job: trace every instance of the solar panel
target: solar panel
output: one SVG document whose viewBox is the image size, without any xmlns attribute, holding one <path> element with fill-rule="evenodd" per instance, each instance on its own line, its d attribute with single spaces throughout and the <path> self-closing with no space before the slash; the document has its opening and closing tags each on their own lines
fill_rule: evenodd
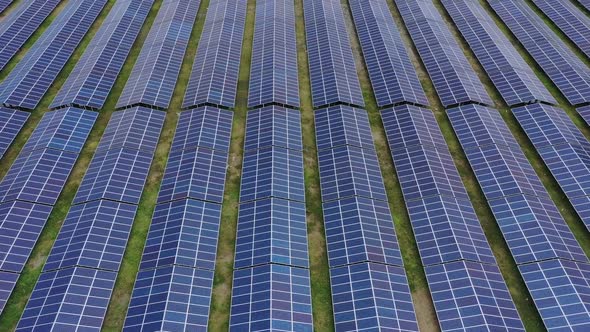
<svg viewBox="0 0 590 332">
<path fill-rule="evenodd" d="M 303 151 L 301 127 L 301 116 L 299 110 L 292 110 L 277 106 L 272 106 L 248 111 L 244 148 L 245 152 L 253 150 L 271 147 L 280 147 L 299 151 Z"/>
<path fill-rule="evenodd" d="M 98 115 L 97 113 L 74 108 L 68 108 L 45 113 L 23 148 L 21 154 L 29 153 L 36 150 L 47 148 L 66 151 L 76 153 L 80 153 Z"/>
<path fill-rule="evenodd" d="M 122 148 L 140 150 L 150 153 L 154 153 L 156 148 L 166 115 L 164 112 L 150 109 L 145 107 L 133 107 L 133 108 L 121 111 L 114 112 L 111 117 L 95 153 L 100 153 L 109 150 Z"/>
<path fill-rule="evenodd" d="M 204 200 L 218 203 L 222 203 L 224 190 L 228 156 L 228 153 L 202 148 L 195 149 L 171 151 L 165 173 L 162 182 L 158 199 L 158 203 L 163 203 L 168 201 L 186 198 L 190 198 Z"/>
<path fill-rule="evenodd" d="M 60 2 L 59 0 L 43 0 L 39 1 L 30 1 L 20 2 L 3 20 L 0 30 L 0 70 L 2 70 L 21 48 L 24 44 L 39 27 Z M 13 2 L 12 0 L 2 0 L 0 6 L 4 6 L 0 11 L 2 11 L 6 8 L 7 4 Z"/>
<path fill-rule="evenodd" d="M 174 139 L 172 144 L 171 151 L 183 149 L 192 149 L 200 147 L 222 151 L 229 152 L 231 135 L 233 114 L 231 111 L 223 110 L 208 106 L 181 112 L 179 118 Z"/>
<path fill-rule="evenodd" d="M 14 201 L 0 204 L 0 270 L 18 273 L 22 271 L 37 240 L 47 220 L 52 209 L 50 206 L 19 201 Z"/>
<path fill-rule="evenodd" d="M 147 330 L 152 331 L 196 331 L 205 330 L 207 326 L 213 281 L 213 271 L 197 269 L 179 266 L 170 266 L 151 270 L 142 270 L 138 274 L 125 321 L 123 331 Z"/>
<path fill-rule="evenodd" d="M 140 266 L 141 271 L 172 265 L 214 270 L 217 247 L 218 236 L 221 218 L 221 205 L 188 199 L 171 202 L 157 205 L 152 220 Z"/>
<path fill-rule="evenodd" d="M 404 269 L 400 267 L 371 263 L 361 263 L 359 264 L 330 269 L 331 279 L 332 300 L 334 307 L 334 313 L 335 327 L 337 331 L 385 330 L 398 331 L 418 331 L 418 326 L 414 311 L 411 295 Z"/>
<path fill-rule="evenodd" d="M 4 11 L 14 0 L 1 0 L 0 3 L 0 13 Z"/>
<path fill-rule="evenodd" d="M 77 266 L 118 272 L 138 206 L 104 200 L 100 200 L 84 204 L 73 205 L 67 215 L 43 269 L 44 272 Z"/>
<path fill-rule="evenodd" d="M 294 3 L 290 1 L 265 0 L 257 3 L 250 80 L 248 106 L 252 107 L 266 105 L 273 103 L 295 107 L 300 107 L 299 94 L 296 36 L 295 29 L 295 16 Z"/>
<path fill-rule="evenodd" d="M 313 331 L 311 300 L 311 291 L 309 270 L 281 265 L 269 264 L 234 271 L 232 294 L 232 300 L 229 331 L 256 331 L 260 330 L 277 331 L 294 331 L 309 332 Z"/>
<path fill-rule="evenodd" d="M 578 2 L 584 7 L 588 10 L 590 10 L 590 0 L 577 0 L 577 2 Z"/>
<path fill-rule="evenodd" d="M 200 4 L 200 0 L 167 0 L 162 3 L 160 8 L 128 80 L 115 107 L 122 108 L 141 105 L 164 109 L 168 108 L 173 93 Z"/>
<path fill-rule="evenodd" d="M 367 112 L 362 109 L 339 105 L 337 106 L 326 108 L 315 111 L 316 142 L 318 150 L 322 150 L 332 148 L 343 145 L 348 145 L 357 147 L 374 149 L 373 140 Z"/>
<path fill-rule="evenodd" d="M 534 4 L 567 36 L 570 40 L 588 56 L 590 56 L 590 22 L 586 16 L 572 3 L 567 1 L 557 1 L 533 0 Z"/>
<path fill-rule="evenodd" d="M 101 328 L 115 282 L 116 276 L 115 272 L 77 267 L 42 273 L 35 287 L 17 327 L 16 331 L 23 331 L 40 330 L 44 331 L 55 330 L 74 330 L 78 331 L 85 330 L 97 330 Z"/>
<path fill-rule="evenodd" d="M 54 108 L 67 105 L 92 108 L 97 110 L 102 108 L 118 76 L 148 14 L 154 1 L 116 1 L 106 18 L 68 78 L 54 99 L 50 107 Z"/>
<path fill-rule="evenodd" d="M 486 331 L 521 331 L 525 330 L 500 271 L 497 266 L 468 261 L 458 261 L 449 263 L 426 267 L 425 270 L 441 330 L 446 331 L 465 331 L 469 330 Z"/>
<path fill-rule="evenodd" d="M 15 286 L 19 276 L 19 274 L 0 271 L 0 312 L 1 314 Z"/>
<path fill-rule="evenodd" d="M 589 126 L 590 124 L 590 106 L 584 106 L 586 107 L 581 107 L 576 110 L 585 121 Z"/>
<path fill-rule="evenodd" d="M 38 104 L 67 62 L 88 30 L 100 13 L 107 1 L 103 0 L 86 0 L 69 2 L 40 38 L 26 54 L 0 85 L 0 102 L 8 107 L 30 109 L 36 108 Z"/>
<path fill-rule="evenodd" d="M 590 328 L 590 311 L 587 300 L 590 295 L 590 264 L 569 261 L 564 259 L 556 259 L 519 266 L 522 276 L 534 302 L 538 309 L 546 328 L 551 331 L 583 331 Z"/>
<path fill-rule="evenodd" d="M 500 93 L 505 102 L 510 106 L 532 102 L 541 101 L 553 104 L 558 104 L 525 61 L 481 5 L 477 1 L 463 0 L 443 0 L 442 2 L 448 13 L 480 63 Z"/>
<path fill-rule="evenodd" d="M 361 46 L 378 106 L 383 107 L 406 102 L 422 105 L 429 105 L 429 104 L 405 47 L 386 1 L 369 1 L 355 0 L 349 2 L 357 33 Z"/>
<path fill-rule="evenodd" d="M 440 147 L 448 150 L 446 142 L 440 130 L 434 115 L 431 110 L 410 105 L 403 105 L 381 110 L 381 116 L 388 141 L 391 150 L 403 149 L 410 148 L 414 149 L 421 145 L 428 146 Z"/>
<path fill-rule="evenodd" d="M 236 96 L 243 38 L 247 5 L 247 1 L 239 1 L 216 1 L 210 4 L 208 10 L 197 52 L 183 102 L 183 109 L 196 107 L 205 103 L 234 108 Z"/>
<path fill-rule="evenodd" d="M 496 13 L 545 73 L 550 78 L 560 91 L 572 105 L 577 105 L 590 102 L 590 69 L 576 57 L 535 12 L 523 0 L 489 0 L 490 5 Z"/>
<path fill-rule="evenodd" d="M 342 103 L 364 107 L 364 101 L 358 77 L 354 58 L 340 0 L 304 0 L 304 14 L 312 98 L 314 107 L 328 106 L 332 104 Z"/>
<path fill-rule="evenodd" d="M 236 251 L 235 255 L 234 268 L 238 269 L 272 263 L 307 268 L 309 267 L 306 216 L 305 203 L 273 198 L 240 204 L 237 228 Z"/>
<path fill-rule="evenodd" d="M 461 48 L 432 2 L 420 0 L 395 0 L 397 6 L 418 52 L 431 78 L 443 105 L 449 107 L 471 102 L 480 103 L 486 105 L 494 105 L 485 89 Z"/>
<path fill-rule="evenodd" d="M 29 113 L 18 111 L 0 107 L 0 158 L 2 158 L 4 154 L 8 149 L 26 122 L 29 116 Z"/>
<path fill-rule="evenodd" d="M 323 204 L 324 220 L 329 263 L 329 267 L 334 267 L 368 261 L 401 266 L 403 265 L 388 204 L 385 202 L 356 197 L 352 198 L 339 200 Z"/>
</svg>

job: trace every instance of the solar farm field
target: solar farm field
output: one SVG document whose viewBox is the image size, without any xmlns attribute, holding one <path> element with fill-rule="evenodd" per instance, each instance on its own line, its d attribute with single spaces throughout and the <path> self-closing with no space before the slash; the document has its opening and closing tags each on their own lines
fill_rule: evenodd
<svg viewBox="0 0 590 332">
<path fill-rule="evenodd" d="M 590 331 L 590 1 L 579 0 L 0 0 L 0 331 L 551 331 Z"/>
</svg>

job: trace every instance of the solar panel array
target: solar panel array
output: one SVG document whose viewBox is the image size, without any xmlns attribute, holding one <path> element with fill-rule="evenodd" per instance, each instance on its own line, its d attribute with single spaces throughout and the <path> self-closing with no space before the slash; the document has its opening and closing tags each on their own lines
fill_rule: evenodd
<svg viewBox="0 0 590 332">
<path fill-rule="evenodd" d="M 577 109 L 577 111 L 583 119 L 584 119 L 586 123 L 590 125 L 590 106 L 584 106 L 586 107 L 581 107 Z"/>
<path fill-rule="evenodd" d="M 200 0 L 164 0 L 161 5 L 133 69 L 116 105 L 117 108 L 126 108 L 134 106 L 145 106 L 160 109 L 168 109 L 186 51 L 200 5 Z"/>
<path fill-rule="evenodd" d="M 28 113 L 0 107 L 0 158 L 2 158 L 28 119 L 29 115 Z"/>
<path fill-rule="evenodd" d="M 575 6 L 572 2 L 566 1 L 533 0 L 534 4 L 587 56 L 590 56 L 590 19 Z"/>
<path fill-rule="evenodd" d="M 3 23 L 0 29 L 0 70 L 2 70 L 21 48 L 25 43 L 61 1 L 57 0 L 42 0 L 40 1 L 26 1 L 22 2 L 15 8 L 3 19 Z M 2 3 L 6 5 L 9 1 L 3 0 Z"/>
<path fill-rule="evenodd" d="M 494 105 L 461 48 L 432 2 L 428 0 L 395 0 L 397 5 L 416 48 L 432 80 L 444 107 L 451 107 L 468 103 L 478 103 L 486 105 Z"/>
<path fill-rule="evenodd" d="M 294 3 L 290 1 L 271 0 L 257 1 L 253 48 L 248 103 L 249 107 L 263 106 L 273 104 L 298 108 L 300 104 L 299 97 L 297 50 L 295 27 L 295 14 Z"/>
<path fill-rule="evenodd" d="M 248 111 L 247 117 L 237 233 L 230 324 L 230 331 L 257 330 L 296 331 L 312 331 L 311 298 L 311 287 L 310 283 L 303 167 L 303 152 L 301 128 L 301 116 L 299 111 L 278 106 L 267 106 Z"/>
<path fill-rule="evenodd" d="M 378 106 L 383 107 L 406 103 L 429 106 L 429 104 L 421 85 L 416 72 L 406 50 L 399 31 L 396 26 L 386 0 L 373 0 L 369 1 L 351 0 L 350 7 L 365 60 Z"/>
<path fill-rule="evenodd" d="M 418 327 L 414 313 L 407 279 L 404 272 L 402 259 L 384 187 L 378 160 L 372 137 L 367 112 L 361 109 L 340 105 L 315 111 L 316 142 L 318 149 L 324 223 L 331 280 L 332 296 L 336 331 L 356 331 L 360 329 L 401 329 L 405 331 L 417 331 Z M 374 280 L 374 284 L 366 283 Z"/>
<path fill-rule="evenodd" d="M 183 103 L 183 108 L 187 109 L 207 105 L 222 106 L 230 108 L 235 106 L 235 102 L 241 57 L 242 43 L 246 14 L 247 1 L 243 0 L 230 1 L 226 0 L 214 0 L 209 5 L 201 37 Z"/>
<path fill-rule="evenodd" d="M 0 3 L 0 13 L 4 11 L 14 0 L 1 0 Z"/>
<path fill-rule="evenodd" d="M 424 266 L 441 329 L 446 331 L 471 329 L 498 330 L 524 330 L 523 326 L 495 260 L 444 139 L 431 110 L 408 105 L 380 111 L 389 145 L 422 261 Z M 496 301 L 480 299 L 493 297 Z"/>
<path fill-rule="evenodd" d="M 310 80 L 311 84 L 313 105 L 317 107 L 334 105 L 339 103 L 364 107 L 364 101 L 358 78 L 357 72 L 342 8 L 339 0 L 304 0 L 304 12 Z"/>
<path fill-rule="evenodd" d="M 570 201 L 587 228 L 590 228 L 590 144 L 564 111 L 558 108 L 539 104 L 535 104 L 511 110 L 549 169 Z"/>
<path fill-rule="evenodd" d="M 443 0 L 442 3 L 462 35 L 479 61 L 506 103 L 510 106 L 520 105 L 538 101 L 545 102 L 551 104 L 558 104 L 525 61 L 482 6 L 477 1 L 465 0 Z"/>
<path fill-rule="evenodd" d="M 217 249 L 217 244 L 221 219 L 221 206 L 223 195 L 216 196 L 207 193 L 223 192 L 233 117 L 232 112 L 211 107 L 203 107 L 181 112 L 170 152 L 171 156 L 180 153 L 213 153 L 226 163 L 222 166 L 223 175 L 219 174 L 220 182 L 208 183 L 208 176 L 205 170 L 214 168 L 211 160 L 198 163 L 193 159 L 187 163 L 187 169 L 199 171 L 182 174 L 171 172 L 170 168 L 177 167 L 172 159 L 168 163 L 160 193 L 146 242 L 124 326 L 124 331 L 135 331 L 142 329 L 162 331 L 203 330 L 207 328 Z M 169 190 L 168 183 L 179 183 L 177 194 L 168 196 Z M 192 192 L 204 193 L 204 196 L 192 196 Z"/>
<path fill-rule="evenodd" d="M 579 262 L 583 265 L 588 263 L 588 259 L 581 248 L 532 168 L 514 138 L 506 134 L 509 130 L 498 111 L 476 105 L 469 105 L 446 111 L 453 127 L 479 182 L 511 252 L 521 271 L 525 270 L 526 266 L 539 264 L 544 261 L 550 264 L 561 264 L 564 260 Z M 565 321 L 576 321 L 581 318 L 586 324 L 589 320 L 580 316 L 588 313 L 580 313 L 569 306 L 580 302 L 576 299 L 560 300 L 562 289 L 575 288 L 576 280 L 561 278 L 546 281 L 550 284 L 549 290 L 542 282 L 525 277 L 525 283 L 547 328 L 558 327 L 569 330 L 576 330 L 573 325 L 561 324 Z M 586 283 L 590 282 L 584 275 L 579 276 Z M 581 275 L 581 269 L 576 272 Z"/>
<path fill-rule="evenodd" d="M 73 106 L 97 110 L 102 108 L 121 70 L 128 55 L 151 8 L 153 1 L 133 0 L 125 0 L 116 2 L 98 31 L 86 49 L 83 55 L 54 99 L 50 107 L 55 108 L 62 106 Z"/>
<path fill-rule="evenodd" d="M 522 0 L 487 0 L 500 18 L 508 27 L 522 45 L 541 68 L 549 77 L 560 91 L 573 106 L 590 102 L 590 69 L 576 57 L 531 8 Z"/>
<path fill-rule="evenodd" d="M 106 0 L 84 0 L 80 1 L 69 2 L 63 10 L 40 38 L 0 85 L 0 102 L 7 107 L 26 109 L 32 110 L 36 107 L 67 62 L 87 32 L 106 4 Z"/>
</svg>

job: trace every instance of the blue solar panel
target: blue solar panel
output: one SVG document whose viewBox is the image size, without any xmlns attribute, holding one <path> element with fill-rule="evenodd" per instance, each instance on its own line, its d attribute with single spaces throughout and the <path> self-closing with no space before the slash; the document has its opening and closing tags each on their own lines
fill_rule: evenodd
<svg viewBox="0 0 590 332">
<path fill-rule="evenodd" d="M 299 110 L 292 110 L 277 106 L 271 106 L 249 111 L 247 115 L 247 123 L 244 147 L 244 151 L 249 151 L 263 148 L 267 148 L 272 146 L 286 148 L 294 150 L 303 151 L 301 127 L 301 116 Z"/>
<path fill-rule="evenodd" d="M 329 262 L 330 267 L 334 267 L 368 261 L 402 266 L 402 260 L 388 203 L 362 198 L 349 198 L 323 204 L 325 230 Z"/>
<path fill-rule="evenodd" d="M 553 104 L 558 104 L 525 61 L 481 5 L 477 1 L 465 0 L 443 0 L 442 3 L 464 38 L 505 101 L 510 106 L 537 101 L 542 101 Z"/>
<path fill-rule="evenodd" d="M 313 332 L 311 298 L 311 290 L 309 274 L 310 270 L 272 264 L 234 271 L 231 312 L 229 331 L 294 331 Z"/>
<path fill-rule="evenodd" d="M 65 220 L 47 260 L 43 270 L 47 271 L 78 266 L 118 272 L 138 206 L 103 200 L 83 204 L 72 206 Z"/>
<path fill-rule="evenodd" d="M 30 37 L 39 27 L 60 2 L 59 0 L 43 0 L 39 1 L 26 1 L 22 2 L 5 17 L 0 28 L 0 70 L 2 70 L 21 48 Z M 1 2 L 5 5 L 11 1 L 4 0 Z"/>
<path fill-rule="evenodd" d="M 102 10 L 107 0 L 82 0 L 78 1 L 68 2 L 63 10 L 34 45 L 0 85 L 0 102 L 9 107 L 29 109 L 34 110 L 67 62 L 90 27 Z"/>
<path fill-rule="evenodd" d="M 500 271 L 496 266 L 467 261 L 459 261 L 424 268 L 436 310 L 441 330 L 446 331 L 521 331 L 525 330 Z"/>
<path fill-rule="evenodd" d="M 176 266 L 171 266 L 150 270 L 139 271 L 131 299 L 123 331 L 129 332 L 134 331 L 204 331 L 207 327 L 213 280 L 213 271 Z"/>
<path fill-rule="evenodd" d="M 331 285 L 335 324 L 336 331 L 419 331 L 407 279 L 403 268 L 372 263 L 361 263 L 359 264 L 331 269 Z"/>
<path fill-rule="evenodd" d="M 374 148 L 370 125 L 366 110 L 345 106 L 335 106 L 315 111 L 316 144 L 319 150 L 328 149 L 343 145 L 349 145 L 364 148 Z"/>
<path fill-rule="evenodd" d="M 19 274 L 0 271 L 0 312 L 1 314 L 15 286 L 19 276 Z"/>
<path fill-rule="evenodd" d="M 354 0 L 349 2 L 352 14 L 373 88 L 378 106 L 383 107 L 404 102 L 409 102 L 422 105 L 429 105 L 429 104 L 405 47 L 386 1 L 372 1 Z"/>
<path fill-rule="evenodd" d="M 142 49 L 118 102 L 116 107 L 119 108 L 142 105 L 165 109 L 169 106 L 193 27 L 200 4 L 200 0 L 167 0 L 162 3 L 157 16 L 143 45 Z"/>
<path fill-rule="evenodd" d="M 86 49 L 83 55 L 54 99 L 50 107 L 54 108 L 67 105 L 98 109 L 102 108 L 128 55 L 151 8 L 153 1 L 137 1 L 130 0 L 116 2 L 96 34 Z"/>
<path fill-rule="evenodd" d="M 237 269 L 265 264 L 273 263 L 305 268 L 309 267 L 305 203 L 271 198 L 240 204 L 237 228 L 236 250 L 234 267 Z"/>
<path fill-rule="evenodd" d="M 431 110 L 410 105 L 403 105 L 392 108 L 381 110 L 381 116 L 391 151 L 392 150 L 411 148 L 416 148 L 421 145 L 428 146 L 441 147 L 448 150 L 446 142 L 440 130 L 434 115 Z"/>
<path fill-rule="evenodd" d="M 1 0 L 0 3 L 0 13 L 4 11 L 14 0 Z"/>
<path fill-rule="evenodd" d="M 257 2 L 256 11 L 256 20 L 254 33 L 252 61 L 249 90 L 248 107 L 267 105 L 273 103 L 295 107 L 299 107 L 299 96 L 297 51 L 295 27 L 295 16 L 294 3 L 290 1 L 265 0 Z"/>
<path fill-rule="evenodd" d="M 224 190 L 228 156 L 226 152 L 201 148 L 196 149 L 171 151 L 158 198 L 158 203 L 163 203 L 168 201 L 186 198 L 190 198 L 204 200 L 218 203 L 222 203 Z"/>
<path fill-rule="evenodd" d="M 18 201 L 0 204 L 0 270 L 20 273 L 24 267 L 35 244 L 48 218 L 52 208 L 49 206 Z"/>
<path fill-rule="evenodd" d="M 96 150 L 96 153 L 104 152 L 111 149 L 125 148 L 130 149 L 141 150 L 147 152 L 154 153 L 157 145 L 166 114 L 162 112 L 143 107 L 135 107 L 130 109 L 121 111 L 114 112 L 111 117 L 99 144 Z"/>
<path fill-rule="evenodd" d="M 577 111 L 580 115 L 585 121 L 589 126 L 590 124 L 590 106 L 587 106 L 579 108 L 578 107 Z"/>
<path fill-rule="evenodd" d="M 524 265 L 519 267 L 526 285 L 538 309 L 546 328 L 550 331 L 585 331 L 590 329 L 590 308 L 588 300 L 590 296 L 590 264 L 574 262 L 566 260 L 557 259 Z"/>
<path fill-rule="evenodd" d="M 52 330 L 71 331 L 97 331 L 101 328 L 115 282 L 116 276 L 115 272 L 76 267 L 55 271 L 42 273 L 34 289 L 16 330 L 21 331 L 48 331 Z"/>
<path fill-rule="evenodd" d="M 588 10 L 590 10 L 590 0 L 577 0 L 577 2 L 578 2 Z"/>
<path fill-rule="evenodd" d="M 492 8 L 500 18 L 508 27 L 522 45 L 572 105 L 577 105 L 590 102 L 590 69 L 578 58 L 572 52 L 533 10 L 522 0 L 488 0 Z"/>
<path fill-rule="evenodd" d="M 181 112 L 179 118 L 171 150 L 174 151 L 182 149 L 193 149 L 199 147 L 229 152 L 232 126 L 233 112 L 208 106 L 192 110 Z"/>
<path fill-rule="evenodd" d="M 0 158 L 2 158 L 4 154 L 12 143 L 26 122 L 29 116 L 29 113 L 14 110 L 0 107 Z"/>
<path fill-rule="evenodd" d="M 215 1 L 209 5 L 202 34 L 183 102 L 183 109 L 192 108 L 206 103 L 228 107 L 234 107 L 236 96 L 246 13 L 247 1 Z"/>
<path fill-rule="evenodd" d="M 206 269 L 213 271 L 215 267 L 215 262 L 221 215 L 221 205 L 188 199 L 157 205 L 152 220 L 141 262 L 140 271 L 163 267 L 169 265 L 178 265 Z"/>
<path fill-rule="evenodd" d="M 410 35 L 431 78 L 443 105 L 449 107 L 470 102 L 475 102 L 487 105 L 494 105 L 483 85 L 446 24 L 431 1 L 417 0 L 395 0 L 404 21 L 409 31 Z"/>
<path fill-rule="evenodd" d="M 583 13 L 572 3 L 568 1 L 559 1 L 533 0 L 534 3 L 570 40 L 588 56 L 590 56 L 590 21 L 587 16 Z"/>
<path fill-rule="evenodd" d="M 28 153 L 37 150 L 48 148 L 76 153 L 80 153 L 98 115 L 97 113 L 74 108 L 65 108 L 67 109 L 58 110 L 45 113 L 23 148 L 21 154 Z"/>
<path fill-rule="evenodd" d="M 313 103 L 314 107 L 327 106 L 333 104 L 342 103 L 364 107 L 364 101 L 358 77 L 355 63 L 341 4 L 339 0 L 304 0 L 304 7 L 307 48 L 309 60 L 309 69 Z"/>
</svg>

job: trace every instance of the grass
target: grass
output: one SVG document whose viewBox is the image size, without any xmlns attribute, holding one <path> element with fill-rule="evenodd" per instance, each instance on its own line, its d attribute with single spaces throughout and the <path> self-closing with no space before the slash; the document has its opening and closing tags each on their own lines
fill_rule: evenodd
<svg viewBox="0 0 590 332">
<path fill-rule="evenodd" d="M 308 69 L 308 62 L 304 19 L 303 0 L 295 0 L 295 15 L 300 18 L 296 22 L 299 80 L 299 90 L 301 107 L 302 131 L 304 150 L 305 193 L 306 199 L 308 245 L 309 249 L 313 321 L 315 331 L 334 331 L 334 327 L 329 268 L 326 245 L 320 185 L 318 161 L 315 136 L 314 113 L 311 95 L 311 87 Z"/>
<path fill-rule="evenodd" d="M 231 302 L 231 290 L 233 279 L 233 269 L 239 201 L 239 197 L 245 129 L 252 49 L 254 30 L 256 0 L 248 0 L 240 69 L 238 83 L 236 105 L 233 122 L 229 161 L 222 211 L 220 232 L 218 244 L 216 268 L 215 272 L 209 319 L 209 331 L 227 331 L 229 327 L 229 321 Z"/>
</svg>

